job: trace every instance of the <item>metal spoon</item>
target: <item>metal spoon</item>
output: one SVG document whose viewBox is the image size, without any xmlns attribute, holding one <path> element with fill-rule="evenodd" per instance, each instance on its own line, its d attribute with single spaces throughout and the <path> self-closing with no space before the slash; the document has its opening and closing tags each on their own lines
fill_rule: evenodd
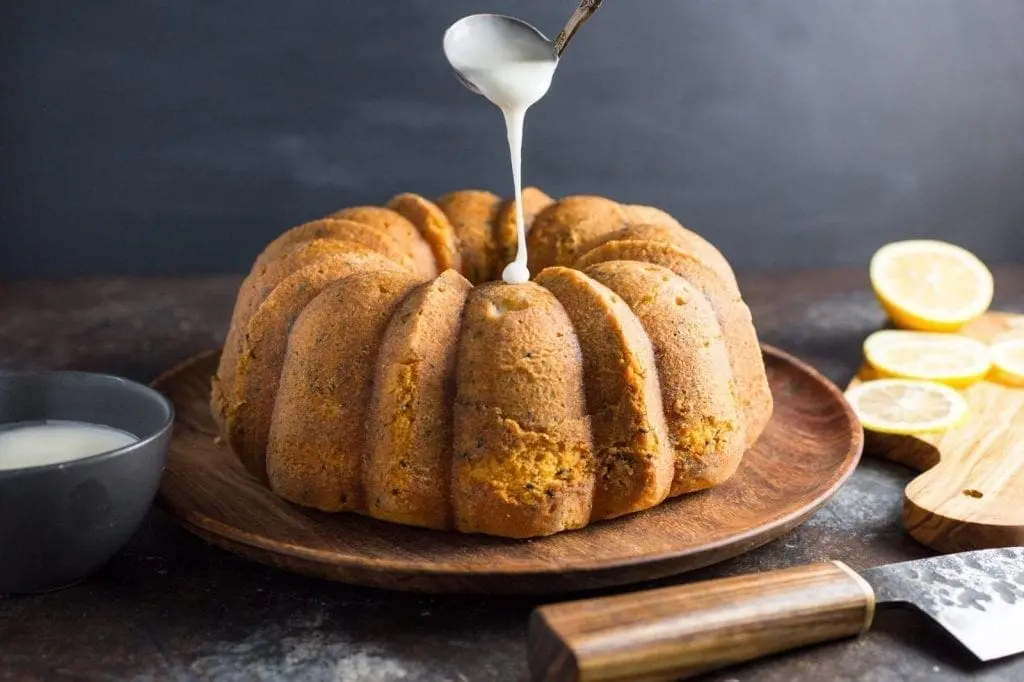
<svg viewBox="0 0 1024 682">
<path fill-rule="evenodd" d="M 554 44 L 538 29 L 532 25 L 517 18 L 505 15 L 485 13 L 467 16 L 457 21 L 449 27 L 444 36 L 443 47 L 446 56 L 460 82 L 467 88 L 475 93 L 480 94 L 478 89 L 463 75 L 455 65 L 451 45 L 456 34 L 461 31 L 481 31 L 490 29 L 497 33 L 503 31 L 510 31 L 522 36 L 523 40 L 536 41 L 550 47 L 554 52 Z"/>
<path fill-rule="evenodd" d="M 579 5 L 570 17 L 564 28 L 556 37 L 554 41 L 549 40 L 540 30 L 527 22 L 511 16 L 496 14 L 478 14 L 465 17 L 457 21 L 446 31 L 443 43 L 445 53 L 451 63 L 451 54 L 449 50 L 449 39 L 453 31 L 474 25 L 484 25 L 488 22 L 501 22 L 503 28 L 521 32 L 524 37 L 542 41 L 550 46 L 556 56 L 560 57 L 568 44 L 579 29 L 598 9 L 603 0 L 581 0 Z M 479 94 L 478 89 L 453 65 L 456 76 L 463 85 L 473 92 Z"/>
<path fill-rule="evenodd" d="M 603 0 L 581 0 L 579 5 L 570 17 L 566 25 L 563 29 L 556 37 L 554 44 L 555 51 L 558 56 L 562 56 L 561 55 L 575 34 L 582 26 L 597 10 L 600 6 Z"/>
</svg>

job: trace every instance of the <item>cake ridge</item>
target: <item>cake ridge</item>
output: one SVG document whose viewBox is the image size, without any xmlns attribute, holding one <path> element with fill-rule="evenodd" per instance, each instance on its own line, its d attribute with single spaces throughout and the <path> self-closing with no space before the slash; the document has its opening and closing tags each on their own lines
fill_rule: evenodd
<svg viewBox="0 0 1024 682">
<path fill-rule="evenodd" d="M 468 296 L 456 372 L 455 430 L 453 487 L 456 529 L 525 538 L 538 530 L 545 534 L 585 525 L 589 519 L 590 474 L 587 464 L 592 452 L 582 384 L 582 365 L 577 343 L 567 316 L 557 299 L 540 285 L 531 282 L 521 285 L 490 283 L 475 287 Z M 495 387 L 485 368 L 493 366 L 501 370 L 502 386 Z"/>
<path fill-rule="evenodd" d="M 654 346 L 659 375 L 666 379 L 662 384 L 662 401 L 676 460 L 676 471 L 669 496 L 700 490 L 724 482 L 735 470 L 743 451 L 743 439 L 735 397 L 734 379 L 719 325 L 710 304 L 697 289 L 668 269 L 657 265 L 645 264 L 641 269 L 630 265 L 636 261 L 609 261 L 589 266 L 584 272 L 617 293 L 635 313 Z"/>
<path fill-rule="evenodd" d="M 351 276 L 372 269 L 379 273 L 404 272 L 398 266 L 381 256 L 350 253 L 302 268 L 278 284 L 250 320 L 245 336 L 245 343 L 235 371 L 235 408 L 226 421 L 226 430 L 238 455 L 251 473 L 261 480 L 266 480 L 264 463 L 269 434 L 277 399 L 277 381 L 281 373 L 296 320 L 323 291 Z"/>
<path fill-rule="evenodd" d="M 494 231 L 501 200 L 499 196 L 486 190 L 460 190 L 440 196 L 434 203 L 444 212 L 453 228 L 462 264 L 460 271 L 471 283 L 476 284 L 488 281 L 492 265 L 498 254 Z"/>
<path fill-rule="evenodd" d="M 772 399 L 764 367 L 763 359 L 753 326 L 749 309 L 743 301 L 734 279 L 727 279 L 714 267 L 694 255 L 669 243 L 640 239 L 623 241 L 608 241 L 584 254 L 576 263 L 576 267 L 584 269 L 593 264 L 613 260 L 625 260 L 664 266 L 697 287 L 711 304 L 724 336 L 728 352 L 738 380 L 747 434 L 745 441 L 748 448 L 752 445 L 767 423 L 772 411 Z"/>
<path fill-rule="evenodd" d="M 376 517 L 434 528 L 451 527 L 451 489 L 448 471 L 453 449 L 453 413 L 454 378 L 452 370 L 456 362 L 457 340 L 470 283 L 455 271 L 447 270 L 437 278 L 419 285 L 396 308 L 386 328 L 376 362 L 373 391 L 367 417 L 368 463 L 364 470 L 367 488 L 376 487 L 368 496 L 368 508 Z M 432 304 L 431 319 L 423 319 Z"/>
<path fill-rule="evenodd" d="M 435 203 L 420 195 L 412 193 L 402 193 L 392 198 L 387 204 L 387 208 L 396 211 L 415 226 L 432 251 L 439 273 L 450 268 L 462 272 L 462 264 L 456 235 L 453 227 L 445 214 Z"/>
<path fill-rule="evenodd" d="M 381 259 L 380 255 L 359 244 L 337 240 L 314 239 L 306 242 L 297 243 L 283 250 L 273 259 L 255 263 L 252 271 L 243 281 L 232 314 L 227 336 L 218 369 L 218 381 L 213 385 L 214 413 L 219 423 L 226 422 L 229 403 L 234 400 L 234 390 L 236 366 L 243 350 L 250 321 L 275 288 L 296 271 L 308 265 L 314 265 L 336 255 L 350 260 L 359 257 L 371 259 Z"/>
<path fill-rule="evenodd" d="M 356 273 L 334 283 L 318 295 L 299 316 L 289 340 L 289 352 L 281 371 L 281 386 L 274 408 L 267 449 L 267 470 L 271 488 L 284 498 L 325 511 L 366 511 L 363 470 L 366 448 L 365 429 L 368 401 L 372 388 L 373 370 L 379 351 L 379 341 L 397 305 L 419 283 L 415 277 L 403 272 L 369 272 Z M 330 323 L 341 315 L 347 322 L 344 328 Z"/>
<path fill-rule="evenodd" d="M 387 207 L 370 205 L 363 205 L 342 209 L 331 214 L 328 218 L 341 218 L 372 226 L 382 230 L 407 247 L 407 252 L 416 264 L 419 274 L 428 278 L 436 276 L 438 272 L 436 260 L 430 246 L 414 225 L 401 214 Z"/>
<path fill-rule="evenodd" d="M 591 521 L 618 516 L 649 507 L 663 500 L 669 494 L 672 477 L 673 453 L 667 449 L 668 439 L 662 404 L 661 389 L 654 364 L 654 355 L 649 338 L 631 309 L 608 288 L 577 270 L 553 265 L 540 273 L 536 280 L 555 294 L 569 315 L 577 335 L 584 364 L 587 404 L 598 472 L 596 476 Z M 596 349 L 610 344 L 612 354 L 618 354 L 617 363 L 608 362 L 607 349 L 603 363 Z M 594 315 L 586 309 L 589 305 L 594 308 Z M 630 382 L 638 374 L 642 380 Z M 614 370 L 622 365 L 623 374 Z"/>
<path fill-rule="evenodd" d="M 320 239 L 349 242 L 354 243 L 387 257 L 411 272 L 418 272 L 419 268 L 417 263 L 394 237 L 384 230 L 373 225 L 343 218 L 327 217 L 305 223 L 290 229 L 271 242 L 257 258 L 256 264 L 264 264 L 271 263 L 287 251 L 309 242 Z"/>
</svg>

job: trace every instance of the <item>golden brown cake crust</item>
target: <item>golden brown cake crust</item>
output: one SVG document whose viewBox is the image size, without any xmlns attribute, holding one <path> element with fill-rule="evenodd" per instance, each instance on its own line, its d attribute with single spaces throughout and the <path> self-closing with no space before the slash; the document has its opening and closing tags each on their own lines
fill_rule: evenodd
<svg viewBox="0 0 1024 682">
<path fill-rule="evenodd" d="M 773 411 L 773 403 L 760 348 L 749 311 L 734 283 L 727 281 L 702 260 L 667 243 L 650 241 L 609 241 L 590 251 L 578 260 L 576 267 L 585 269 L 592 264 L 611 261 L 632 261 L 655 264 L 668 268 L 694 286 L 708 299 L 714 309 L 726 343 L 743 411 L 744 440 L 746 447 L 751 447 L 767 425 Z"/>
<path fill-rule="evenodd" d="M 618 203 L 602 197 L 578 195 L 560 199 L 543 210 L 536 216 L 528 237 L 528 261 L 530 272 L 539 273 L 543 268 L 555 265 L 571 266 L 588 244 L 606 234 L 622 229 L 629 224 L 625 211 Z"/>
<path fill-rule="evenodd" d="M 696 288 L 664 267 L 625 261 L 613 261 L 590 266 L 584 272 L 621 296 L 639 319 L 653 346 L 659 375 L 669 436 L 676 453 L 676 468 L 671 495 L 700 490 L 721 483 L 735 472 L 743 453 L 744 445 L 735 387 L 725 341 L 711 305 Z"/>
<path fill-rule="evenodd" d="M 303 311 L 291 331 L 287 359 L 280 374 L 280 384 L 267 446 L 267 472 L 272 489 L 287 500 L 326 511 L 366 511 L 361 474 L 366 451 L 366 420 L 378 348 L 391 314 L 418 281 L 406 273 L 378 271 L 355 274 L 339 281 L 319 294 Z"/>
<path fill-rule="evenodd" d="M 570 317 L 581 346 L 588 410 L 591 420 L 597 471 L 591 520 L 610 518 L 654 506 L 668 495 L 673 478 L 675 457 L 669 442 L 653 349 L 639 321 L 622 299 L 609 289 L 577 270 L 557 266 L 543 270 L 535 280 L 554 294 Z"/>
<path fill-rule="evenodd" d="M 493 193 L 479 190 L 461 190 L 444 195 L 436 201 L 437 206 L 445 213 L 455 232 L 462 265 L 460 270 L 471 283 L 478 284 L 487 281 L 494 263 L 497 259 L 497 248 L 494 233 L 494 225 L 501 199 Z"/>
<path fill-rule="evenodd" d="M 616 232 L 609 233 L 594 241 L 581 251 L 582 255 L 608 241 L 654 241 L 672 245 L 696 257 L 713 269 L 728 282 L 736 287 L 736 279 L 732 269 L 720 251 L 699 235 L 684 228 L 672 219 L 672 224 L 663 223 L 635 224 Z"/>
<path fill-rule="evenodd" d="M 553 294 L 534 283 L 515 285 L 491 283 L 476 288 L 468 295 L 458 353 L 454 421 L 453 497 L 456 528 L 465 532 L 480 532 L 511 537 L 544 535 L 586 525 L 590 516 L 595 470 L 584 396 L 580 350 L 568 316 Z"/>
<path fill-rule="evenodd" d="M 645 224 L 658 225 L 673 228 L 684 229 L 681 223 L 664 210 L 652 206 L 635 204 L 622 204 L 623 208 L 630 224 L 641 225 Z"/>
<path fill-rule="evenodd" d="M 372 254 L 370 250 L 358 244 L 338 240 L 322 239 L 313 239 L 293 244 L 280 251 L 274 258 L 255 264 L 252 271 L 243 282 L 236 301 L 213 387 L 211 405 L 216 419 L 221 426 L 225 426 L 229 404 L 234 400 L 236 367 L 245 342 L 245 335 L 250 321 L 261 304 L 281 281 L 303 267 L 316 264 L 328 257 L 347 253 Z"/>
<path fill-rule="evenodd" d="M 437 205 L 422 196 L 411 193 L 402 193 L 389 200 L 388 208 L 399 213 L 415 226 L 432 251 L 439 273 L 450 268 L 461 272 L 462 264 L 455 230 L 445 214 Z"/>
<path fill-rule="evenodd" d="M 257 266 L 270 263 L 282 257 L 284 253 L 298 245 L 320 239 L 338 240 L 357 244 L 386 257 L 410 272 L 417 272 L 416 264 L 401 243 L 382 229 L 355 221 L 337 218 L 325 218 L 300 225 L 287 231 L 270 243 L 258 257 L 256 262 Z"/>
<path fill-rule="evenodd" d="M 397 308 L 384 334 L 376 367 L 373 391 L 368 413 L 368 456 L 363 474 L 369 512 L 376 518 L 432 528 L 451 528 L 450 477 L 452 457 L 453 407 L 455 396 L 454 372 L 463 307 L 472 285 L 454 270 L 448 270 L 437 278 L 417 287 Z"/>
<path fill-rule="evenodd" d="M 437 264 L 430 246 L 414 225 L 398 212 L 388 208 L 377 206 L 355 206 L 338 211 L 328 217 L 350 220 L 377 228 L 387 233 L 403 246 L 406 254 L 410 256 L 416 265 L 416 270 L 422 277 L 431 278 L 438 274 Z"/>
<path fill-rule="evenodd" d="M 497 280 L 501 279 L 504 268 L 516 258 L 518 247 L 518 242 L 516 220 L 516 203 L 514 198 L 509 198 L 500 204 L 494 226 L 494 238 L 497 250 L 497 256 L 490 273 L 490 280 Z M 525 233 L 529 234 L 537 214 L 553 203 L 554 199 L 536 187 L 527 187 L 522 190 Z"/>
<path fill-rule="evenodd" d="M 379 254 L 350 252 L 330 256 L 300 270 L 284 280 L 272 291 L 249 322 L 236 366 L 234 401 L 227 414 L 226 429 L 229 444 L 249 471 L 262 480 L 267 477 L 264 462 L 271 419 L 277 395 L 278 383 L 292 325 L 309 302 L 334 282 L 363 271 L 402 272 L 401 268 Z"/>
</svg>

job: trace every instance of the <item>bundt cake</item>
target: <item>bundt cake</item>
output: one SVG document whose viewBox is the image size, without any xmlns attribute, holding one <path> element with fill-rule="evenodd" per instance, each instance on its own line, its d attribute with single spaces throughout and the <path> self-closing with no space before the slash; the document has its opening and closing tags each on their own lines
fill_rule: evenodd
<svg viewBox="0 0 1024 682">
<path fill-rule="evenodd" d="M 523 193 L 531 281 L 520 285 L 494 281 L 516 252 L 515 204 L 485 191 L 459 191 L 433 201 L 412 193 L 397 196 L 386 205 L 349 208 L 285 232 L 266 247 L 240 289 L 212 391 L 212 408 L 224 439 L 248 471 L 288 501 L 326 511 L 351 511 L 403 524 L 521 538 L 550 534 L 653 507 L 667 498 L 717 485 L 731 476 L 772 415 L 772 401 L 754 328 L 729 264 L 717 249 L 658 209 L 592 196 L 573 196 L 555 200 L 533 187 Z"/>
</svg>

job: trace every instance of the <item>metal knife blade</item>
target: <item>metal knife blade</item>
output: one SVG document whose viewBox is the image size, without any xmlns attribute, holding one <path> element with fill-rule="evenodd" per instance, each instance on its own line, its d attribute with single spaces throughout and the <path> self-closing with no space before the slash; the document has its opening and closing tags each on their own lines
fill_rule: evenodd
<svg viewBox="0 0 1024 682">
<path fill-rule="evenodd" d="M 1024 546 L 965 552 L 876 567 L 858 572 L 874 589 L 877 604 L 911 604 L 932 618 L 982 661 L 988 661 L 1024 651 Z"/>
</svg>

